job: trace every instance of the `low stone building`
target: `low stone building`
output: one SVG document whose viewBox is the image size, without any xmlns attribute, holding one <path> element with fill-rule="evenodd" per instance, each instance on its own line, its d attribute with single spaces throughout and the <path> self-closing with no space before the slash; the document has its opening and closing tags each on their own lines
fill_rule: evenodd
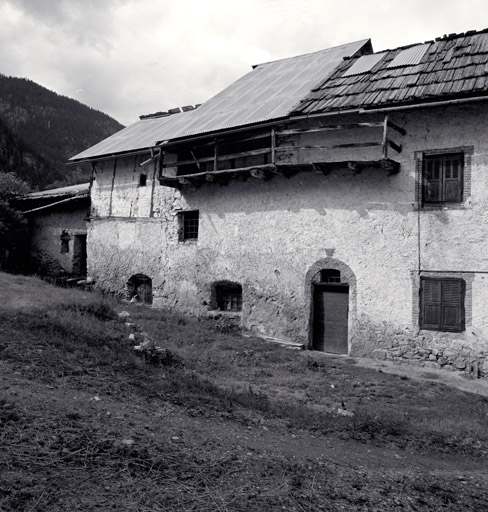
<svg viewBox="0 0 488 512">
<path fill-rule="evenodd" d="M 91 221 L 88 228 L 88 273 L 106 290 L 134 294 L 138 288 L 147 302 L 197 315 L 227 315 L 254 332 L 299 343 L 325 352 L 417 361 L 434 368 L 469 370 L 473 375 L 488 374 L 488 258 L 487 114 L 488 110 L 488 32 L 484 31 L 446 36 L 425 43 L 374 53 L 369 39 L 302 56 L 262 64 L 199 107 L 150 115 L 71 159 L 92 162 L 93 176 Z"/>
<path fill-rule="evenodd" d="M 29 222 L 29 236 L 30 244 L 29 267 L 32 272 L 42 276 L 57 277 L 86 276 L 87 256 L 87 222 L 90 210 L 89 183 L 31 193 L 21 202 L 20 206 Z"/>
</svg>

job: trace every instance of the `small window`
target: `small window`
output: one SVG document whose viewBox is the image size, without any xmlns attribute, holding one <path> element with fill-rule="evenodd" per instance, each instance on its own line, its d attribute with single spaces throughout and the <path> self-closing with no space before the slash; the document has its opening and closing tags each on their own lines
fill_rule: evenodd
<svg viewBox="0 0 488 512">
<path fill-rule="evenodd" d="M 338 284 L 341 283 L 341 275 L 339 270 L 333 269 L 325 269 L 320 272 L 320 279 L 322 283 L 334 284 Z"/>
<path fill-rule="evenodd" d="M 463 185 L 464 153 L 456 153 L 454 154 L 432 155 L 424 156 L 423 163 L 423 202 L 426 204 L 433 204 L 459 202 L 463 202 Z"/>
<path fill-rule="evenodd" d="M 178 214 L 179 218 L 179 241 L 190 240 L 194 240 L 198 239 L 199 223 L 199 211 L 187 211 L 185 212 L 181 212 Z"/>
<path fill-rule="evenodd" d="M 216 288 L 216 294 L 217 308 L 222 311 L 231 311 L 238 312 L 242 310 L 242 287 L 236 283 L 231 285 L 218 285 Z"/>
<path fill-rule="evenodd" d="M 147 182 L 147 175 L 145 174 L 140 174 L 139 181 L 139 186 L 142 187 L 146 186 Z"/>
<path fill-rule="evenodd" d="M 421 278 L 420 303 L 420 328 L 431 330 L 453 332 L 460 332 L 465 330 L 465 314 L 464 310 L 465 282 L 461 279 L 445 279 Z"/>
</svg>

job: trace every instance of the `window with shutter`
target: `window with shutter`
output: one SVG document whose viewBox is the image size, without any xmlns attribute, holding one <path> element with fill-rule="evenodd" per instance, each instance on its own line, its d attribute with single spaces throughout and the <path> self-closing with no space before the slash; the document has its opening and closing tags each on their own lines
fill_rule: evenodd
<svg viewBox="0 0 488 512">
<path fill-rule="evenodd" d="M 465 290 L 465 282 L 461 279 L 445 279 L 421 278 L 420 303 L 420 328 L 423 329 L 443 331 L 460 332 L 464 330 L 465 326 L 464 302 Z"/>
<path fill-rule="evenodd" d="M 452 153 L 454 154 L 431 155 L 424 156 L 423 165 L 423 202 L 429 204 L 455 202 L 462 202 L 463 198 L 463 179 L 464 157 L 464 153 Z"/>
</svg>

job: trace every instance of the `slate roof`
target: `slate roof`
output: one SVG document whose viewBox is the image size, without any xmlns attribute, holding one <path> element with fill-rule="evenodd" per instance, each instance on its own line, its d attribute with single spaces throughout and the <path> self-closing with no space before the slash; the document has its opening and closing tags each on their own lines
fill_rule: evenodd
<svg viewBox="0 0 488 512">
<path fill-rule="evenodd" d="M 392 62 L 406 47 L 380 52 L 384 56 L 370 71 L 360 75 L 342 76 L 358 59 L 347 60 L 325 81 L 300 103 L 294 114 L 312 114 L 354 109 L 365 109 L 469 97 L 488 95 L 488 30 L 478 32 L 472 31 L 464 34 L 445 36 L 434 41 L 411 46 L 410 56 L 422 54 L 424 44 L 428 46 L 419 63 L 415 65 L 401 65 L 397 67 L 388 67 Z M 418 46 L 418 53 L 413 49 Z"/>
<path fill-rule="evenodd" d="M 367 39 L 308 54 L 261 64 L 200 106 L 196 109 L 168 116 L 158 117 L 146 117 L 70 159 L 74 161 L 155 147 L 157 142 L 216 132 L 233 128 L 267 122 L 286 117 L 311 90 L 325 80 L 345 58 L 359 53 L 372 52 L 371 41 Z"/>
</svg>

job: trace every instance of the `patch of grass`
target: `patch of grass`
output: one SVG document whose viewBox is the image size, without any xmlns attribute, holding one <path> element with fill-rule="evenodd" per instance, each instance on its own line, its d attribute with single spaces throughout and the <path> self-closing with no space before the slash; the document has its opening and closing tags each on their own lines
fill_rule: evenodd
<svg viewBox="0 0 488 512">
<path fill-rule="evenodd" d="M 487 401 L 436 385 L 428 388 L 361 368 L 346 361 L 287 350 L 261 340 L 216 332 L 210 323 L 164 311 L 119 304 L 95 294 L 47 288 L 42 282 L 37 290 L 33 279 L 16 279 L 11 304 L 1 303 L 0 362 L 11 387 L 0 390 L 0 443 L 2 447 L 0 483 L 0 511 L 60 512 L 82 510 L 158 511 L 331 510 L 437 510 L 482 510 L 488 496 L 483 486 L 465 486 L 452 477 L 407 475 L 402 460 L 398 473 L 382 472 L 378 479 L 378 468 L 368 467 L 369 451 L 386 451 L 388 442 L 423 452 L 427 449 L 482 455 L 486 447 Z M 291 439 L 303 435 L 322 443 L 322 433 L 369 443 L 360 471 L 355 468 L 359 445 L 352 442 L 350 464 L 341 465 L 334 461 L 286 451 Z M 125 325 L 116 319 L 117 310 L 130 309 L 134 321 L 157 341 L 176 364 L 149 365 L 134 354 Z M 460 438 L 468 432 L 473 432 L 472 442 L 463 445 Z M 350 418 L 337 415 L 337 407 L 355 413 Z M 249 446 L 254 431 L 257 445 Z M 450 436 L 459 426 L 458 438 Z M 454 417 L 452 424 L 441 420 Z M 283 448 L 272 449 L 276 441 Z M 261 437 L 270 428 L 267 439 Z"/>
<path fill-rule="evenodd" d="M 488 443 L 486 406 L 482 399 L 437 385 L 423 386 L 411 381 L 358 367 L 347 360 L 326 357 L 313 353 L 291 351 L 260 339 L 216 332 L 211 322 L 142 306 L 123 305 L 97 294 L 53 289 L 49 300 L 42 309 L 23 298 L 19 289 L 18 301 L 22 308 L 3 311 L 10 339 L 2 355 L 23 364 L 29 375 L 49 380 L 98 374 L 103 367 L 114 376 L 110 383 L 104 381 L 103 388 L 111 393 L 140 392 L 152 397 L 161 396 L 181 404 L 206 403 L 215 410 L 248 409 L 272 418 L 281 418 L 293 427 L 311 429 L 365 442 L 392 442 L 399 446 L 421 447 L 443 450 L 445 446 L 461 451 L 487 451 Z M 117 320 L 117 311 L 129 309 L 132 319 L 163 348 L 165 357 L 145 361 L 154 364 L 150 367 L 133 353 L 125 326 Z M 337 409 L 345 409 L 354 415 L 348 417 L 336 416 Z M 449 400 L 455 400 L 456 408 L 448 407 Z"/>
</svg>

